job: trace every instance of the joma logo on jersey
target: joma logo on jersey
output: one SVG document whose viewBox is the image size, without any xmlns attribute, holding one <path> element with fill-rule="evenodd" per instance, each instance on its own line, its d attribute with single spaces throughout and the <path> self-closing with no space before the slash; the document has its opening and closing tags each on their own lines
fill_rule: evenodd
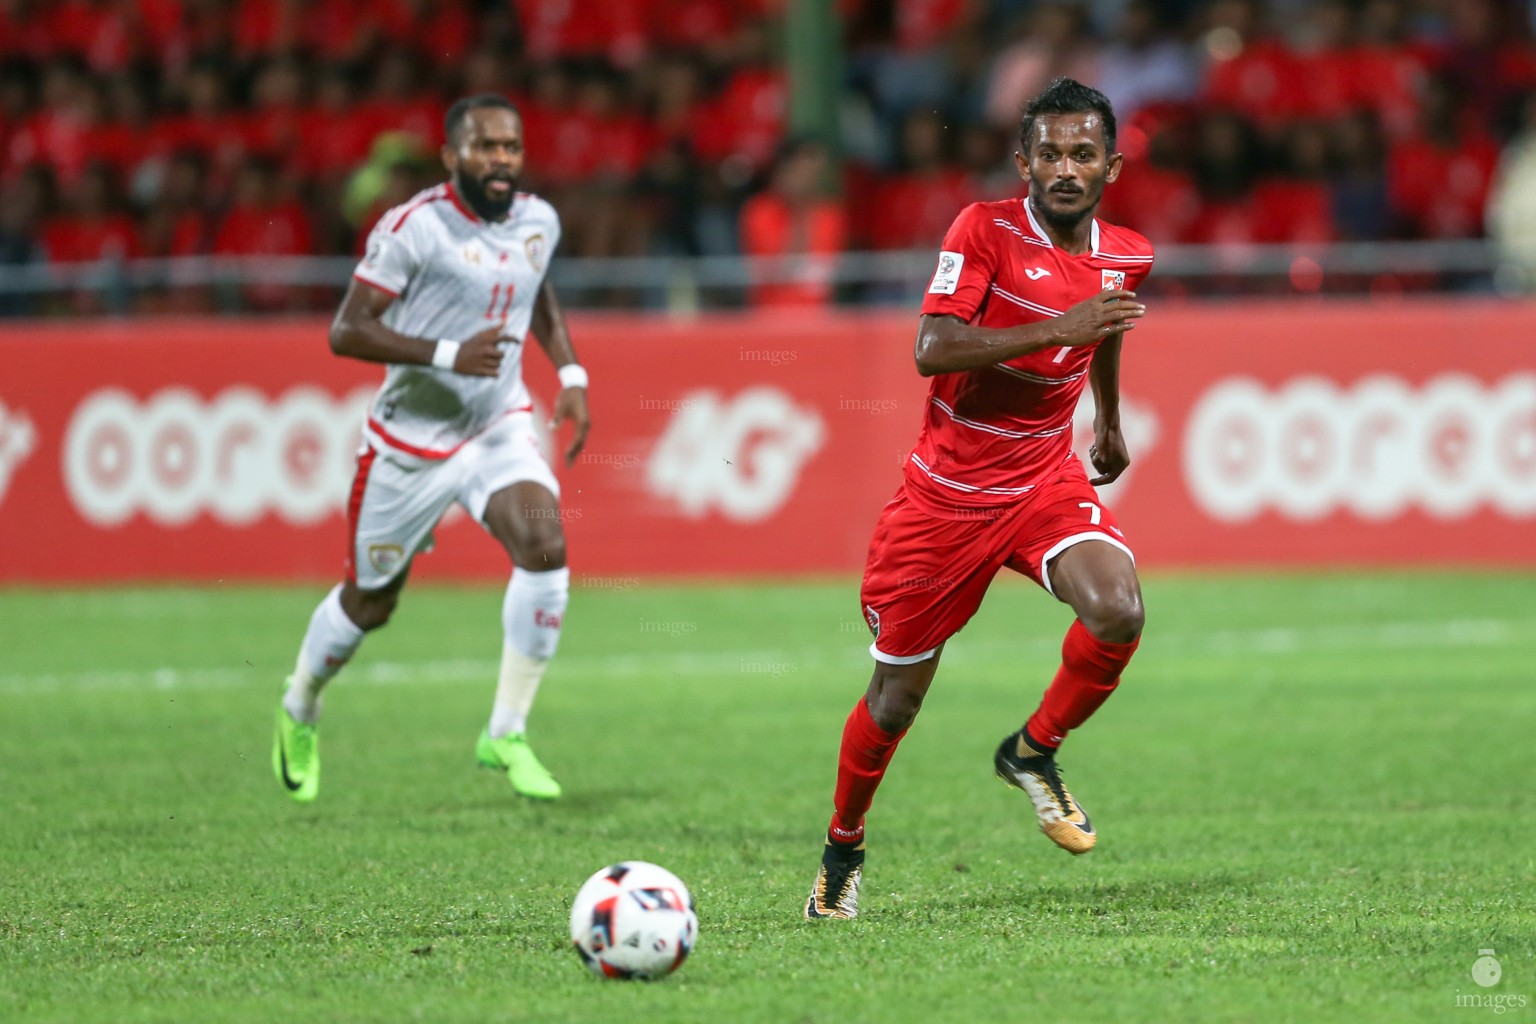
<svg viewBox="0 0 1536 1024">
<path fill-rule="evenodd" d="M 1119 290 L 1124 288 L 1126 275 L 1124 271 L 1110 270 L 1101 270 L 1101 290 Z"/>
</svg>

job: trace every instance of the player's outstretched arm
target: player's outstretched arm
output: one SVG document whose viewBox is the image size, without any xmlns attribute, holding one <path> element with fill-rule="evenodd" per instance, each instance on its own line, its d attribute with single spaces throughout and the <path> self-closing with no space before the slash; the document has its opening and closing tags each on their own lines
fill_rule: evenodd
<svg viewBox="0 0 1536 1024">
<path fill-rule="evenodd" d="M 924 376 L 975 369 L 1045 349 L 1090 345 L 1133 328 L 1135 320 L 1145 314 L 1145 307 L 1136 301 L 1134 293 L 1123 290 L 1112 290 L 1094 294 L 1055 318 L 1008 328 L 988 328 L 971 325 L 954 316 L 925 314 L 921 319 L 914 353 L 918 371 Z"/>
<path fill-rule="evenodd" d="M 499 372 L 503 354 L 498 344 L 504 334 L 504 325 L 498 322 L 463 341 L 417 338 L 396 332 L 382 323 L 381 317 L 395 298 L 390 293 L 353 279 L 330 327 L 329 341 L 332 351 L 338 355 L 377 363 L 434 365 L 468 375 L 495 377 Z"/>
<path fill-rule="evenodd" d="M 557 369 L 568 366 L 579 366 L 560 305 L 550 282 L 546 279 L 542 284 L 534 306 L 531 329 L 538 342 Z M 562 387 L 556 398 L 550 425 L 553 430 L 568 418 L 573 424 L 573 436 L 566 452 L 567 465 L 573 464 L 583 447 L 590 427 L 590 418 L 587 406 L 585 385 L 573 386 L 566 383 L 562 374 Z"/>
<path fill-rule="evenodd" d="M 1129 467 L 1131 459 L 1120 428 L 1119 395 L 1119 372 L 1122 335 L 1116 334 L 1103 340 L 1095 352 L 1089 368 L 1089 380 L 1095 400 L 1094 441 L 1090 448 L 1090 460 L 1098 475 L 1089 481 L 1092 486 L 1102 486 L 1113 482 Z"/>
</svg>

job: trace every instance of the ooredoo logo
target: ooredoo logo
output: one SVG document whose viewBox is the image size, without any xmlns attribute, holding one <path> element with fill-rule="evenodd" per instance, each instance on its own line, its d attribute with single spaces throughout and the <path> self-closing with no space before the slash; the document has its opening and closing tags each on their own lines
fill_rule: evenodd
<svg viewBox="0 0 1536 1024">
<path fill-rule="evenodd" d="M 1536 513 L 1536 375 L 1519 372 L 1487 385 L 1464 374 L 1444 374 L 1416 388 L 1393 376 L 1371 376 L 1345 388 L 1318 377 L 1296 378 L 1273 392 L 1252 379 L 1232 378 L 1210 388 L 1193 407 L 1183 438 L 1184 475 L 1195 501 L 1214 518 L 1243 522 L 1271 509 L 1296 520 L 1315 520 L 1344 509 L 1368 520 L 1388 520 L 1414 505 L 1438 519 L 1459 519 L 1486 506 L 1514 518 Z"/>
<path fill-rule="evenodd" d="M 798 406 L 791 397 L 775 387 L 752 387 L 729 400 L 708 389 L 692 392 L 681 401 L 646 464 L 646 483 L 653 493 L 672 499 L 688 517 L 699 518 L 714 509 L 737 521 L 756 522 L 773 515 L 791 495 L 803 465 L 820 448 L 824 435 L 823 419 L 812 409 Z"/>
<path fill-rule="evenodd" d="M 33 451 L 36 443 L 36 431 L 30 418 L 24 410 L 8 408 L 0 401 L 0 502 L 4 499 L 12 475 Z"/>
<path fill-rule="evenodd" d="M 141 402 L 125 391 L 107 388 L 88 395 L 77 408 L 66 431 L 62 467 L 66 487 L 76 509 L 87 520 L 102 527 L 121 524 L 140 511 L 161 525 L 178 526 L 206 513 L 230 525 L 248 525 L 269 511 L 294 524 L 314 523 L 341 506 L 354 473 L 360 426 L 373 389 L 360 389 L 340 399 L 312 386 L 296 387 L 273 399 L 246 387 L 229 388 L 207 402 L 185 388 L 164 389 Z"/>
</svg>

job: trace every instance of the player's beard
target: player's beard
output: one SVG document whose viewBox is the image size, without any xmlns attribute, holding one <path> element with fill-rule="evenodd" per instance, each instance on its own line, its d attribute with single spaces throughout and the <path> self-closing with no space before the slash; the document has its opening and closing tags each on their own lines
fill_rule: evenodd
<svg viewBox="0 0 1536 1024">
<path fill-rule="evenodd" d="M 1083 194 L 1089 201 L 1074 211 L 1060 211 L 1052 208 L 1044 199 L 1031 195 L 1031 206 L 1037 217 L 1059 232 L 1066 233 L 1073 231 L 1085 220 L 1093 216 L 1102 198 L 1103 192 L 1103 182 L 1090 187 L 1084 187 Z"/>
<path fill-rule="evenodd" d="M 514 174 L 491 173 L 479 179 L 473 178 L 461 170 L 454 173 L 454 185 L 464 200 L 478 216 L 487 221 L 496 221 L 506 216 L 515 199 L 518 180 Z M 493 180 L 507 182 L 509 186 L 504 200 L 493 196 L 486 190 L 486 183 Z"/>
</svg>

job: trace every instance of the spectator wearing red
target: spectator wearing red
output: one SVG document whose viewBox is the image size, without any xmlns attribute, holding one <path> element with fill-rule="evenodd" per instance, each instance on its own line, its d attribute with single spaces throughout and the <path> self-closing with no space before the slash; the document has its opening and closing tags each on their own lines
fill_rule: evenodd
<svg viewBox="0 0 1536 1024">
<path fill-rule="evenodd" d="M 1122 148 L 1128 155 L 1113 189 L 1106 190 L 1103 206 L 1105 219 L 1132 228 L 1157 243 L 1190 239 L 1202 210 L 1200 197 L 1188 165 L 1195 130 L 1186 111 L 1171 104 L 1144 109 L 1121 129 Z M 1139 159 L 1128 150 L 1138 136 L 1145 140 L 1145 157 Z"/>
<path fill-rule="evenodd" d="M 76 182 L 60 190 L 64 206 L 64 212 L 45 220 L 42 230 L 42 246 L 47 262 L 59 264 L 115 264 L 139 256 L 133 221 L 125 211 L 123 198 L 111 170 L 103 164 L 94 163 L 87 166 Z M 82 287 L 70 297 L 74 313 L 102 313 L 108 307 L 110 295 L 92 287 Z"/>
<path fill-rule="evenodd" d="M 1211 244 L 1244 244 L 1256 242 L 1259 236 L 1259 213 L 1254 204 L 1252 192 L 1258 165 L 1258 145 L 1250 124 L 1233 111 L 1217 110 L 1203 115 L 1196 128 L 1195 156 L 1192 169 L 1199 193 L 1200 207 L 1183 241 Z"/>
<path fill-rule="evenodd" d="M 1210 60 L 1203 99 L 1206 104 L 1239 113 L 1266 130 L 1303 112 L 1306 101 L 1305 92 L 1296 85 L 1302 81 L 1296 56 L 1282 41 L 1266 32 L 1262 8 L 1255 0 L 1216 0 L 1207 13 L 1207 28 L 1203 40 Z"/>
<path fill-rule="evenodd" d="M 663 52 L 677 53 L 690 51 L 701 54 L 707 61 L 718 62 L 729 58 L 726 48 L 747 13 L 746 5 L 730 0 L 643 0 L 644 13 L 646 37 L 651 44 Z"/>
<path fill-rule="evenodd" d="M 938 249 L 954 217 L 954 212 L 979 198 L 972 193 L 972 183 L 965 171 L 948 160 L 945 119 L 933 111 L 917 110 L 908 114 L 901 125 L 901 171 L 887 177 L 872 190 L 874 202 L 865 207 L 864 234 L 875 249 Z"/>
<path fill-rule="evenodd" d="M 1480 118 L 1460 104 L 1450 84 L 1439 77 L 1428 78 L 1422 102 L 1419 132 L 1391 147 L 1389 161 L 1389 188 L 1393 209 L 1410 236 L 1424 238 L 1464 238 L 1481 236 L 1488 192 L 1499 158 L 1499 146 L 1480 126 Z"/>
<path fill-rule="evenodd" d="M 309 255 L 312 247 L 311 228 L 306 213 L 282 185 L 276 161 L 266 156 L 249 159 L 241 168 L 236 179 L 233 203 L 223 218 L 215 237 L 214 253 L 223 256 L 270 257 Z M 264 311 L 276 311 L 294 308 L 302 303 L 303 291 L 284 284 L 258 280 L 244 288 L 244 299 L 250 307 Z"/>
<path fill-rule="evenodd" d="M 749 198 L 742 208 L 740 219 L 741 248 L 746 255 L 774 259 L 774 265 L 760 274 L 750 293 L 753 304 L 763 307 L 813 307 L 828 304 L 833 296 L 833 273 L 838 254 L 842 251 L 848 229 L 842 204 L 824 194 L 824 183 L 830 162 L 825 147 L 814 141 L 801 140 L 785 143 L 768 189 Z"/>
<path fill-rule="evenodd" d="M 443 104 L 428 88 L 426 71 L 419 53 L 407 47 L 396 46 L 386 49 L 377 64 L 371 90 L 362 103 L 359 114 L 374 136 L 387 132 L 412 134 L 434 149 L 443 143 Z"/>
<path fill-rule="evenodd" d="M 268 61 L 257 74 L 252 92 L 255 107 L 245 115 L 243 131 L 246 146 L 250 152 L 282 154 L 288 163 L 295 168 L 303 167 L 306 142 L 304 135 L 304 76 L 300 65 L 295 59 L 283 57 Z"/>
<path fill-rule="evenodd" d="M 205 160 L 196 152 L 184 151 L 171 155 L 158 182 L 158 189 L 138 220 L 138 249 L 142 256 L 155 259 L 196 257 L 209 253 L 211 246 L 211 226 L 207 208 L 208 197 Z M 210 312 L 214 306 L 212 290 L 203 282 L 195 280 L 197 267 L 183 263 L 171 268 L 164 277 L 162 287 L 143 289 L 136 297 L 136 308 L 143 312 L 157 314 L 189 314 Z"/>
<path fill-rule="evenodd" d="M 525 53 L 535 62 L 587 58 L 603 58 L 621 67 L 629 67 L 638 63 L 645 53 L 646 4 L 638 2 L 593 3 L 582 0 L 511 0 L 516 9 Z"/>
<path fill-rule="evenodd" d="M 1257 241 L 1273 243 L 1327 243 L 1335 240 L 1330 182 L 1333 171 L 1333 158 L 1328 127 L 1320 121 L 1304 119 L 1293 122 L 1287 127 L 1282 150 L 1284 172 L 1259 183 L 1254 191 L 1253 204 L 1257 212 Z"/>
<path fill-rule="evenodd" d="M 384 33 L 379 25 L 374 3 L 359 3 L 354 0 L 240 0 L 233 19 L 232 40 L 238 52 L 246 59 L 313 51 L 332 61 L 349 61 L 361 58 L 377 45 Z"/>
<path fill-rule="evenodd" d="M 142 33 L 134 5 L 114 0 L 51 0 L 34 17 L 41 16 L 46 24 L 52 52 L 69 54 L 80 58 L 96 71 L 114 71 L 123 69 L 140 52 Z"/>
<path fill-rule="evenodd" d="M 104 118 L 88 136 L 89 150 L 118 173 L 125 182 L 136 183 L 146 172 L 153 173 L 169 158 L 170 151 L 161 147 L 159 138 L 154 132 L 153 99 L 144 81 L 134 74 L 121 73 L 100 81 Z"/>
<path fill-rule="evenodd" d="M 385 38 L 393 45 L 417 47 L 429 61 L 440 64 L 459 61 L 467 54 L 475 35 L 475 26 L 464 0 L 384 0 L 374 6 L 374 14 Z M 465 91 L 473 95 L 473 89 Z"/>
<path fill-rule="evenodd" d="M 768 25 L 759 19 L 741 23 L 736 37 L 734 65 L 713 101 L 701 105 L 695 121 L 694 149 L 703 163 L 717 167 L 730 161 L 748 174 L 768 168 L 782 139 L 787 120 L 788 92 L 784 72 L 773 63 Z"/>
<path fill-rule="evenodd" d="M 323 72 L 316 91 L 314 103 L 301 112 L 300 123 L 303 145 L 296 157 L 306 176 L 334 180 L 344 177 L 367 158 L 374 135 L 373 123 L 356 108 L 354 86 L 348 71 L 339 67 L 332 67 Z"/>
<path fill-rule="evenodd" d="M 100 100 L 97 88 L 77 59 L 58 57 L 44 68 L 41 89 L 41 105 L 10 132 L 4 164 L 8 173 L 37 162 L 48 163 L 63 184 L 72 185 L 91 159 L 89 135 L 101 122 Z"/>
<path fill-rule="evenodd" d="M 1355 108 L 1372 111 L 1389 138 L 1400 138 L 1411 134 L 1416 126 L 1419 96 L 1430 65 L 1431 47 L 1414 43 L 1409 35 L 1407 11 L 1403 0 L 1368 0 L 1359 15 L 1355 73 Z"/>
<path fill-rule="evenodd" d="M 577 88 L 577 106 L 555 123 L 557 141 L 551 173 L 562 183 L 566 206 L 562 212 L 566 233 L 565 247 L 575 255 L 593 257 L 641 254 L 647 242 L 631 219 L 627 191 L 629 183 L 638 176 L 652 147 L 651 134 L 644 119 L 623 103 L 617 74 L 596 74 L 587 76 Z"/>
<path fill-rule="evenodd" d="M 206 165 L 201 155 L 193 151 L 182 151 L 171 158 L 160 181 L 157 193 L 148 206 L 138 230 L 138 250 L 147 257 L 184 257 L 207 253 L 210 248 L 210 228 L 206 202 Z"/>
<path fill-rule="evenodd" d="M 1294 112 L 1296 116 L 1327 119 L 1343 116 L 1364 100 L 1362 83 L 1358 80 L 1361 53 L 1356 44 L 1356 19 L 1352 7 L 1343 0 L 1314 0 L 1303 14 L 1303 23 L 1298 33 L 1299 43 L 1293 44 L 1293 80 L 1284 84 L 1285 88 L 1299 93 Z"/>
<path fill-rule="evenodd" d="M 36 62 L 44 61 L 58 52 L 58 45 L 51 31 L 50 19 L 41 15 L 41 0 L 13 0 L 7 3 L 0 3 L 0 57 L 20 57 Z"/>
<path fill-rule="evenodd" d="M 1517 4 L 1495 0 L 1458 0 L 1445 6 L 1452 37 L 1433 70 L 1444 79 L 1462 102 L 1461 113 L 1475 120 L 1485 130 L 1493 130 L 1516 109 L 1524 93 L 1536 88 L 1536 48 L 1532 45 L 1530 17 Z"/>
<path fill-rule="evenodd" d="M 155 129 L 170 150 L 192 149 L 202 154 L 208 159 L 217 181 L 222 181 L 240 165 L 247 151 L 247 142 L 242 119 L 232 107 L 228 98 L 228 85 L 224 69 L 213 61 L 204 61 L 189 69 L 181 84 L 180 104 L 183 112 L 162 119 Z"/>
</svg>

